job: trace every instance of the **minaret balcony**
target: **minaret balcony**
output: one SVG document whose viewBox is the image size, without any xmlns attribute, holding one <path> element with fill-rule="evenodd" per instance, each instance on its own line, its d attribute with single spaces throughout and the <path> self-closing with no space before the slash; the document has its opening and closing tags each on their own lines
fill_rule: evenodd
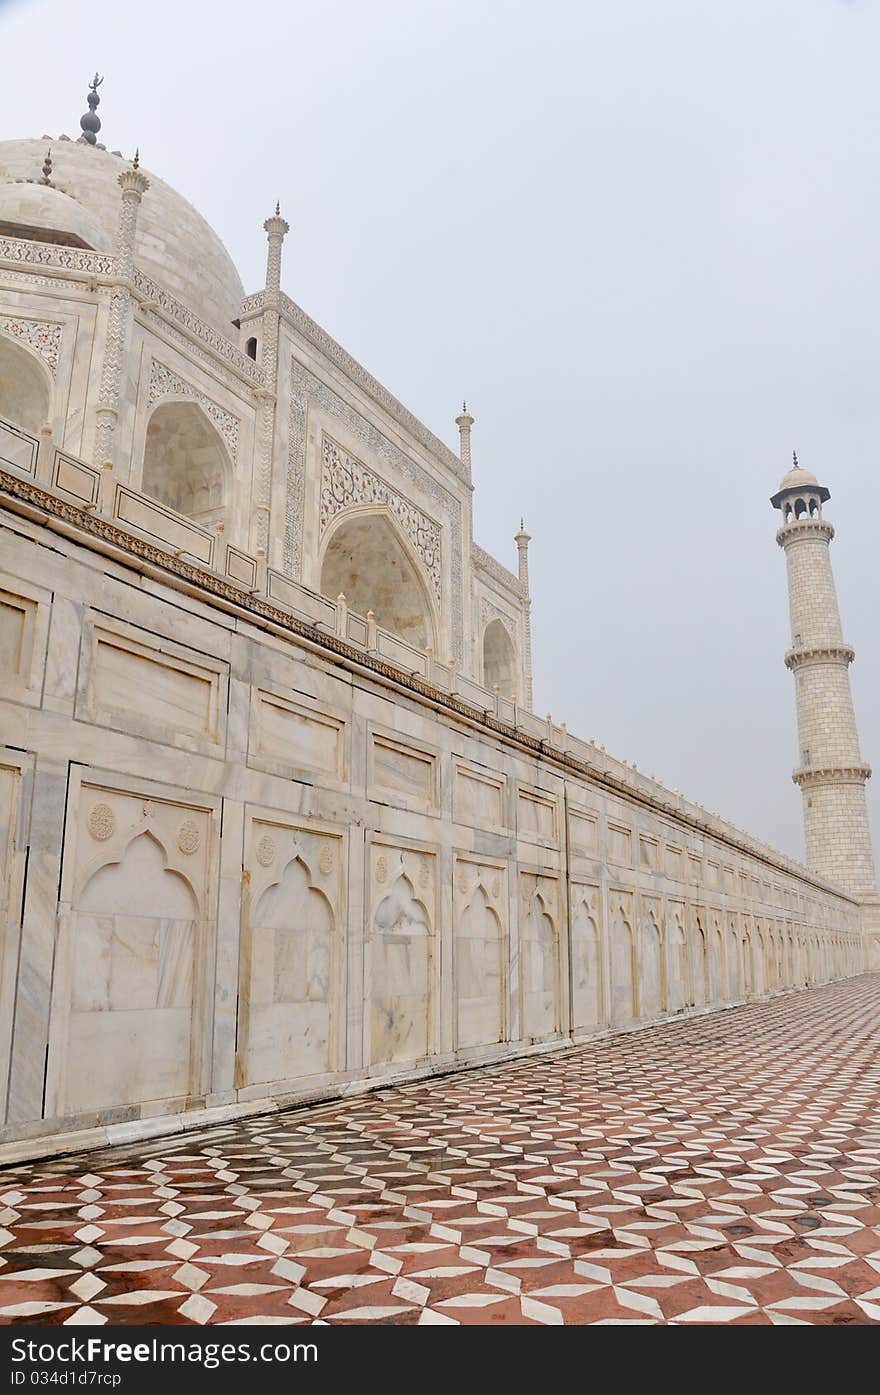
<svg viewBox="0 0 880 1395">
<path fill-rule="evenodd" d="M 838 785 L 842 784 L 861 785 L 872 776 L 871 766 L 866 763 L 858 763 L 847 766 L 800 766 L 793 771 L 792 779 L 801 789 L 824 785 Z"/>
<path fill-rule="evenodd" d="M 845 643 L 818 645 L 799 645 L 788 650 L 785 655 L 784 660 L 786 667 L 793 671 L 799 668 L 828 663 L 842 663 L 848 666 L 855 658 L 854 649 Z"/>
<path fill-rule="evenodd" d="M 789 543 L 806 537 L 821 537 L 830 542 L 836 534 L 833 525 L 820 517 L 804 517 L 797 519 L 793 519 L 778 529 L 776 536 L 777 545 L 784 547 Z"/>
</svg>

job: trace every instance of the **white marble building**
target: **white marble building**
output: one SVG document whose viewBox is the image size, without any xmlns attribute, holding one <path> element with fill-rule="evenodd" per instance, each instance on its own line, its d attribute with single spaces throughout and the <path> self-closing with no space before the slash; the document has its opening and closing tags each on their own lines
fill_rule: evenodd
<svg viewBox="0 0 880 1395">
<path fill-rule="evenodd" d="M 458 454 L 436 438 L 280 290 L 284 218 L 269 216 L 266 285 L 248 296 L 219 238 L 181 195 L 116 152 L 63 138 L 0 142 L 0 1142 L 6 1158 L 135 1136 L 514 1055 L 863 970 L 874 903 L 872 888 L 801 866 L 532 712 L 527 533 L 518 532 L 516 574 L 483 552 L 471 536 L 471 414 L 461 409 Z M 96 99 L 84 135 L 96 134 Z"/>
</svg>

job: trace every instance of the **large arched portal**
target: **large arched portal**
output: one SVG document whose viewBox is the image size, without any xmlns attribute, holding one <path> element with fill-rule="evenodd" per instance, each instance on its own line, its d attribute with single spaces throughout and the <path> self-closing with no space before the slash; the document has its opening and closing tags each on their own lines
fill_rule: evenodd
<svg viewBox="0 0 880 1395">
<path fill-rule="evenodd" d="M 351 517 L 339 524 L 331 535 L 322 564 L 320 587 L 323 594 L 334 600 L 343 593 L 350 608 L 364 616 L 371 610 L 378 625 L 421 650 L 436 646 L 433 617 L 426 589 L 418 570 L 393 525 L 383 514 L 369 513 Z"/>
<path fill-rule="evenodd" d="M 50 411 L 50 388 L 48 376 L 35 356 L 5 336 L 0 335 L 0 418 L 4 418 L 35 437 L 43 425 L 48 422 Z"/>
<path fill-rule="evenodd" d="M 504 624 L 498 619 L 494 619 L 487 625 L 483 638 L 483 685 L 491 691 L 497 686 L 502 697 L 515 700 L 517 695 L 516 657 L 513 645 Z"/>
<path fill-rule="evenodd" d="M 222 520 L 227 500 L 228 455 L 219 435 L 201 408 L 196 403 L 175 401 L 160 404 L 151 415 L 146 432 L 142 480 L 142 491 L 178 512 L 206 525 Z"/>
</svg>

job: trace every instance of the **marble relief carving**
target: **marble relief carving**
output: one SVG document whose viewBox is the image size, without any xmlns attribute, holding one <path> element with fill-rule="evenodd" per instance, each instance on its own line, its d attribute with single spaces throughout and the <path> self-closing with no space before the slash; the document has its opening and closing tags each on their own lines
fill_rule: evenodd
<svg viewBox="0 0 880 1395">
<path fill-rule="evenodd" d="M 503 871 L 496 866 L 458 857 L 454 865 L 454 947 L 455 1049 L 472 1048 L 500 1043 L 506 1036 L 506 968 L 508 951 L 506 881 Z"/>
<path fill-rule="evenodd" d="M 521 1014 L 522 1037 L 540 1041 L 560 1031 L 560 970 L 558 916 L 558 890 L 556 878 L 533 873 L 520 872 L 520 909 L 519 914 L 520 950 Z"/>
<path fill-rule="evenodd" d="M 49 266 L 84 273 L 89 276 L 105 276 L 114 274 L 115 258 L 110 254 L 64 245 L 35 242 L 29 239 L 19 239 L 0 235 L 0 260 L 38 266 Z"/>
<path fill-rule="evenodd" d="M 23 343 L 40 356 L 54 378 L 58 367 L 63 329 L 62 324 L 18 317 L 4 316 L 0 318 L 0 332 Z"/>
<path fill-rule="evenodd" d="M 609 895 L 609 911 L 611 966 L 611 1008 L 612 1026 L 622 1026 L 632 1023 L 638 1016 L 636 943 L 634 933 L 633 899 L 631 893 L 622 892 Z"/>
<path fill-rule="evenodd" d="M 240 1085 L 265 1084 L 324 1074 L 337 1066 L 337 1033 L 340 1005 L 338 980 L 344 931 L 340 861 L 335 850 L 341 840 L 275 819 L 253 817 L 248 827 L 245 875 L 247 892 L 242 907 L 241 964 L 237 1071 Z"/>
<path fill-rule="evenodd" d="M 498 619 L 504 627 L 516 649 L 519 644 L 519 639 L 517 622 L 511 615 L 484 597 L 480 599 L 479 617 L 481 633 L 492 619 Z"/>
<path fill-rule="evenodd" d="M 667 912 L 666 968 L 667 976 L 667 1011 L 676 1013 L 686 1007 L 690 1000 L 690 985 L 689 962 L 685 930 L 684 908 L 679 904 L 670 902 Z"/>
<path fill-rule="evenodd" d="M 201 406 L 221 436 L 234 461 L 237 455 L 241 423 L 239 419 L 221 407 L 200 390 L 154 358 L 150 366 L 148 405 L 152 407 L 165 396 L 181 397 L 193 400 Z"/>
<path fill-rule="evenodd" d="M 637 954 L 638 960 L 638 1016 L 646 1021 L 656 1017 L 664 1010 L 665 985 L 663 963 L 663 947 L 662 918 L 659 903 L 643 897 L 639 927 Z"/>
<path fill-rule="evenodd" d="M 70 1114 L 198 1094 L 203 1085 L 202 1073 L 206 910 L 208 894 L 206 846 L 210 812 L 119 791 L 81 786 L 77 814 L 65 857 L 73 860 L 69 878 L 73 901 L 62 912 L 53 1014 L 55 1052 L 50 1075 L 56 1113 Z M 178 833 L 187 829 L 185 848 Z"/>
<path fill-rule="evenodd" d="M 379 845 L 371 850 L 372 905 L 369 932 L 369 1046 L 371 1063 L 375 1065 L 417 1061 L 429 1055 L 433 1046 L 434 1015 L 434 957 L 436 874 L 433 855 Z"/>
<path fill-rule="evenodd" d="M 602 969 L 601 898 L 598 885 L 574 883 L 571 887 L 571 917 L 570 921 L 571 963 L 572 1028 L 576 1031 L 598 1026 L 602 1021 Z"/>
<path fill-rule="evenodd" d="M 382 504 L 390 510 L 422 562 L 430 580 L 435 598 L 439 605 L 441 600 L 440 526 L 325 434 L 322 438 L 321 532 L 340 511 L 357 504 Z"/>
<path fill-rule="evenodd" d="M 295 361 L 291 366 L 289 387 L 288 448 L 284 534 L 282 560 L 285 573 L 297 579 L 302 577 L 302 567 L 306 457 L 306 420 L 309 401 L 313 401 L 327 415 L 341 422 L 362 443 L 368 458 L 375 459 L 385 478 L 410 481 L 428 498 L 434 501 L 448 531 L 449 546 L 450 604 L 449 617 L 452 653 L 460 667 L 463 656 L 462 581 L 462 509 L 459 500 L 427 471 L 391 441 L 302 365 Z"/>
</svg>

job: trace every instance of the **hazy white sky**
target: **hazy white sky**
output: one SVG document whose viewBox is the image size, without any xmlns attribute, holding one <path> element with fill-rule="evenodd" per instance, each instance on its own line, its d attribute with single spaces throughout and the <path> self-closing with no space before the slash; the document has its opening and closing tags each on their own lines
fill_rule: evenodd
<svg viewBox="0 0 880 1395">
<path fill-rule="evenodd" d="M 880 643 L 877 584 L 880 271 L 880 0 L 288 0 L 152 0 L 148 3 L 0 0 L 2 137 L 77 134 L 90 75 L 102 71 L 101 139 L 141 160 L 191 198 L 225 240 L 250 290 L 263 284 L 264 220 L 279 196 L 290 227 L 283 287 L 436 432 L 455 445 L 454 417 L 464 394 L 474 413 L 475 530 L 479 541 L 513 568 L 519 514 L 531 529 L 536 707 L 784 849 L 802 855 L 800 797 L 789 777 L 797 756 L 793 683 L 781 660 L 789 641 L 784 566 L 768 501 L 793 450 L 833 490 L 827 513 L 839 531 L 833 552 L 845 633 L 858 652 L 852 676 L 864 755 L 879 767 L 870 795 L 875 835 L 880 840 Z"/>
</svg>

